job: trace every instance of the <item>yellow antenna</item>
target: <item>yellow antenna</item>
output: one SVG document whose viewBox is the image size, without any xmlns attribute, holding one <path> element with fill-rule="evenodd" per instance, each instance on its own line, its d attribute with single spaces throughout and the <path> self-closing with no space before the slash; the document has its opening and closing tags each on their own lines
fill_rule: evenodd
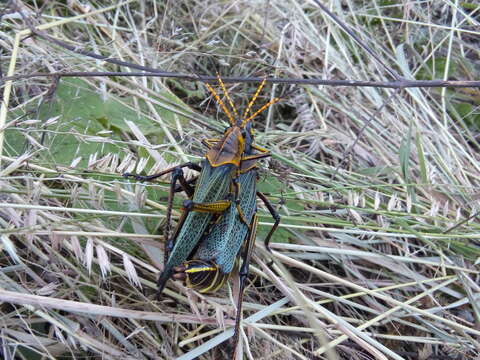
<svg viewBox="0 0 480 360">
<path fill-rule="evenodd" d="M 229 103 L 236 117 L 238 117 L 238 113 L 236 108 L 226 88 L 224 83 L 221 78 L 218 72 L 215 74 L 217 75 L 217 79 L 221 87 L 223 92 Z"/>
<path fill-rule="evenodd" d="M 266 82 L 266 78 L 264 78 L 258 87 L 254 95 L 250 101 L 243 115 L 243 119 L 242 124 L 247 124 L 245 123 L 249 121 L 245 121 L 245 119 L 250 111 L 256 100 L 259 94 Z"/>
<path fill-rule="evenodd" d="M 257 116 L 264 111 L 269 107 L 279 101 L 280 101 L 280 98 L 273 98 L 273 99 L 264 105 L 257 111 L 254 114 L 247 118 L 242 121 L 241 127 L 243 128 L 246 124 Z"/>
<path fill-rule="evenodd" d="M 231 125 L 234 126 L 235 124 L 234 118 L 233 118 L 231 114 L 227 108 L 214 89 L 207 83 L 205 83 L 206 86 L 211 93 L 214 97 L 217 102 L 221 107 L 226 114 L 229 119 Z"/>
</svg>

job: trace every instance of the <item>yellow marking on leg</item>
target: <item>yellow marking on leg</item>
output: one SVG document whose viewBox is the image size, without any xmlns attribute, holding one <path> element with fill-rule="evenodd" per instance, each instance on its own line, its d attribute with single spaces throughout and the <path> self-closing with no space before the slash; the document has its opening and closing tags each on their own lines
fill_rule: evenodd
<svg viewBox="0 0 480 360">
<path fill-rule="evenodd" d="M 200 267 L 198 268 L 193 268 L 185 270 L 186 273 L 195 273 L 205 271 L 215 271 L 218 269 L 215 267 Z"/>
<path fill-rule="evenodd" d="M 262 152 L 263 153 L 267 153 L 270 151 L 258 145 L 254 144 L 251 145 L 251 146 L 258 151 Z"/>
<path fill-rule="evenodd" d="M 239 203 L 237 202 L 236 205 L 237 211 L 241 221 L 247 225 L 248 227 L 249 225 L 246 220 L 246 218 L 241 208 Z M 234 182 L 236 193 L 236 202 L 237 200 L 238 202 L 238 197 L 240 193 L 241 189 L 240 187 L 241 187 L 240 183 L 237 181 Z M 237 174 L 236 179 L 238 179 L 238 178 L 241 173 L 239 169 L 237 169 Z"/>
<path fill-rule="evenodd" d="M 218 276 L 220 272 L 218 268 L 217 266 L 215 276 L 213 280 L 214 281 L 211 281 L 210 285 L 205 288 L 199 290 L 200 293 L 204 293 L 211 292 L 211 290 L 214 286 L 217 280 Z"/>
<path fill-rule="evenodd" d="M 217 213 L 222 213 L 231 205 L 231 201 L 226 200 L 222 200 L 220 201 L 208 203 L 194 203 L 191 211 L 210 213 L 214 214 Z"/>
<path fill-rule="evenodd" d="M 241 158 L 241 161 L 247 161 L 252 160 L 265 158 L 271 155 L 268 152 L 266 153 L 257 154 L 245 156 Z"/>
<path fill-rule="evenodd" d="M 211 292 L 215 292 L 219 290 L 223 285 L 228 276 L 226 275 L 228 274 L 222 274 L 222 279 L 217 286 L 212 289 Z"/>
<path fill-rule="evenodd" d="M 250 224 L 246 221 L 246 218 L 239 204 L 237 204 L 237 210 L 241 221 L 250 228 Z"/>
<path fill-rule="evenodd" d="M 222 141 L 223 140 L 219 139 L 214 138 L 212 139 L 204 139 L 202 140 L 202 144 L 203 144 L 209 148 L 209 149 L 213 147 L 216 144 Z"/>
</svg>

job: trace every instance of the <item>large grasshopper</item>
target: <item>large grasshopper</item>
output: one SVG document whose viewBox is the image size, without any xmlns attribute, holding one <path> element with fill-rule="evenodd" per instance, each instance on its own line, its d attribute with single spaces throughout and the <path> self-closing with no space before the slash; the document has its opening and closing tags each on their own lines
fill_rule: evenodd
<svg viewBox="0 0 480 360">
<path fill-rule="evenodd" d="M 237 312 L 234 336 L 234 350 L 238 340 L 243 292 L 247 275 L 251 251 L 255 239 L 257 223 L 257 211 L 256 200 L 257 196 L 265 203 L 275 221 L 274 225 L 265 239 L 267 250 L 272 235 L 280 221 L 280 217 L 263 194 L 256 191 L 257 175 L 256 166 L 259 159 L 270 156 L 269 152 L 255 144 L 252 120 L 271 105 L 280 99 L 275 98 L 250 115 L 251 110 L 266 80 L 260 84 L 242 116 L 237 111 L 220 77 L 217 78 L 233 113 L 233 115 L 213 88 L 207 83 L 207 87 L 228 117 L 230 125 L 221 138 L 203 140 L 208 149 L 202 164 L 186 163 L 147 177 L 126 174 L 140 180 L 151 180 L 171 172 L 171 179 L 164 235 L 166 239 L 164 269 L 158 280 L 158 294 L 159 296 L 170 278 L 185 280 L 187 286 L 202 292 L 213 292 L 219 289 L 232 272 L 239 256 L 243 245 L 242 261 L 239 272 L 240 276 L 240 290 L 238 295 Z M 171 216 L 174 194 L 183 189 L 190 199 L 184 201 L 183 212 L 174 231 L 171 236 Z M 183 169 L 186 167 L 199 171 L 199 175 L 194 182 L 185 180 Z"/>
</svg>

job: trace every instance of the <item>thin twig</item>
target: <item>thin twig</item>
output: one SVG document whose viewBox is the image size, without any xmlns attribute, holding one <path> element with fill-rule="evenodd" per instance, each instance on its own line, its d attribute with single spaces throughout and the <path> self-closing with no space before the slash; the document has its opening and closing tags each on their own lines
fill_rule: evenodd
<svg viewBox="0 0 480 360">
<path fill-rule="evenodd" d="M 410 88 L 469 88 L 480 87 L 480 81 L 458 80 L 412 80 L 402 79 L 394 81 L 367 81 L 345 80 L 333 80 L 314 78 L 309 79 L 266 77 L 266 83 L 279 84 L 318 85 L 354 87 L 370 87 L 399 89 Z M 107 77 L 111 76 L 128 77 L 151 77 L 174 78 L 190 81 L 211 82 L 216 80 L 216 76 L 188 74 L 180 73 L 166 72 L 159 70 L 155 70 L 155 72 L 66 72 L 40 73 L 35 73 L 23 75 L 17 75 L 3 78 L 3 81 L 18 80 L 39 77 Z M 263 81 L 264 77 L 222 77 L 222 81 L 226 83 L 253 83 Z"/>
</svg>

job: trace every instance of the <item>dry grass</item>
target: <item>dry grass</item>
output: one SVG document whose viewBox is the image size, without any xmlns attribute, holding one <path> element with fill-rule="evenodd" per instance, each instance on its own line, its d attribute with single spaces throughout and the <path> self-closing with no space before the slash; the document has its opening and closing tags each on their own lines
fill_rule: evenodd
<svg viewBox="0 0 480 360">
<path fill-rule="evenodd" d="M 260 185 L 284 217 L 276 238 L 274 267 L 269 269 L 262 241 L 272 222 L 267 212 L 260 206 L 260 229 L 245 297 L 243 347 L 246 359 L 474 359 L 480 351 L 479 273 L 478 269 L 480 226 L 477 216 L 461 224 L 478 210 L 480 89 L 405 89 L 392 97 L 392 89 L 309 86 L 300 87 L 256 122 L 257 142 L 272 151 L 274 161 L 264 163 Z M 167 183 L 136 184 L 120 177 L 126 171 L 153 173 L 178 162 L 201 159 L 203 150 L 200 139 L 218 135 L 204 126 L 221 129 L 221 115 L 201 83 L 144 77 L 76 78 L 68 79 L 35 78 L 4 83 L 0 128 L 5 126 L 0 171 L 0 265 L 1 334 L 3 358 L 174 358 L 220 359 L 229 346 L 211 347 L 231 335 L 235 281 L 213 296 L 199 295 L 171 281 L 161 302 L 151 300 L 162 259 L 161 223 L 165 210 Z M 387 69 L 377 63 L 312 2 L 295 0 L 126 2 L 107 8 L 105 2 L 72 0 L 67 2 L 13 1 L 3 11 L 0 32 L 1 69 L 4 75 L 61 71 L 126 71 L 130 70 L 74 53 L 36 36 L 28 37 L 28 25 L 40 26 L 48 34 L 83 49 L 131 62 L 175 72 L 231 76 L 318 77 L 351 80 L 390 80 Z M 478 79 L 480 7 L 473 2 L 421 1 L 324 1 L 393 71 L 408 79 Z M 228 86 L 240 108 L 257 84 L 233 84 Z M 287 89 L 278 85 L 265 90 L 260 103 Z M 336 170 L 349 146 L 354 145 L 346 165 Z"/>
</svg>

